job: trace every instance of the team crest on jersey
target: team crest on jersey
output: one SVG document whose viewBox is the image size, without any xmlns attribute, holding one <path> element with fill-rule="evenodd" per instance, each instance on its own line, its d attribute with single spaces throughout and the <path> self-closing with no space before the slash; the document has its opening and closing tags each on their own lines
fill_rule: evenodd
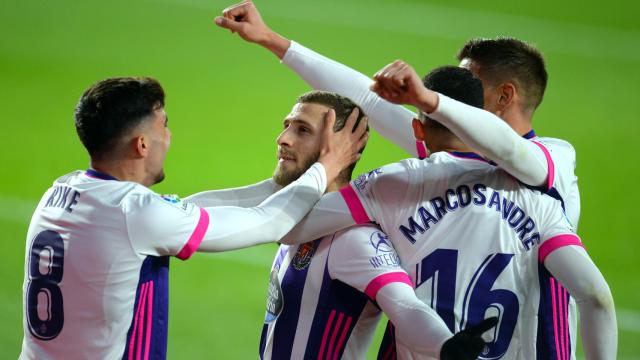
<svg viewBox="0 0 640 360">
<path fill-rule="evenodd" d="M 317 248 L 319 241 L 314 241 L 312 242 L 308 242 L 300 245 L 292 261 L 292 265 L 294 269 L 299 270 L 303 270 L 308 267 Z"/>
<path fill-rule="evenodd" d="M 365 190 L 364 189 L 368 183 L 369 180 L 372 176 L 382 174 L 382 172 L 381 168 L 379 168 L 371 171 L 367 173 L 362 174 L 352 182 L 357 189 L 361 190 Z"/>
<path fill-rule="evenodd" d="M 370 242 L 374 249 L 376 250 L 376 254 L 393 252 L 394 250 L 391 244 L 387 235 L 379 231 L 376 231 L 370 235 Z"/>
</svg>

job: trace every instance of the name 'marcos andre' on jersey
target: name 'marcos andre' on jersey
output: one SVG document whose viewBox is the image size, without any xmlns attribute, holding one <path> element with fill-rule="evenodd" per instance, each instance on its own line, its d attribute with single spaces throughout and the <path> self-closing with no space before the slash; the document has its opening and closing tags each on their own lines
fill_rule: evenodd
<svg viewBox="0 0 640 360">
<path fill-rule="evenodd" d="M 551 358 L 566 359 L 575 357 L 567 310 L 568 294 L 552 277 L 542 264 L 547 255 L 559 248 L 570 245 L 583 246 L 565 216 L 558 201 L 537 191 L 525 188 L 501 170 L 489 164 L 478 155 L 470 153 L 433 153 L 428 160 L 408 159 L 370 172 L 359 177 L 341 192 L 357 224 L 376 221 L 390 237 L 403 265 L 415 285 L 418 297 L 437 311 L 452 332 L 456 332 L 489 316 L 498 316 L 501 320 L 481 357 L 486 359 L 509 358 Z M 398 339 L 393 340 L 389 331 L 379 355 L 385 358 L 396 351 L 399 358 L 410 359 L 418 357 Z"/>
</svg>

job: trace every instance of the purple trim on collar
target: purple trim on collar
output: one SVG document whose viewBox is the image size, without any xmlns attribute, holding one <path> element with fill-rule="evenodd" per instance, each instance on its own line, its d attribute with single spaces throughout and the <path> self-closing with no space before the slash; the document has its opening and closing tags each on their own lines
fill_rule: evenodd
<svg viewBox="0 0 640 360">
<path fill-rule="evenodd" d="M 452 151 L 448 153 L 456 157 L 470 159 L 480 160 L 486 162 L 487 162 L 487 160 L 478 154 L 471 152 L 464 152 Z"/>
<path fill-rule="evenodd" d="M 93 169 L 88 169 L 85 174 L 89 177 L 104 180 L 114 180 L 118 181 L 118 179 L 110 175 L 99 172 Z"/>
<path fill-rule="evenodd" d="M 534 130 L 533 129 L 531 130 L 522 136 L 523 138 L 527 139 L 531 139 L 537 136 Z"/>
</svg>

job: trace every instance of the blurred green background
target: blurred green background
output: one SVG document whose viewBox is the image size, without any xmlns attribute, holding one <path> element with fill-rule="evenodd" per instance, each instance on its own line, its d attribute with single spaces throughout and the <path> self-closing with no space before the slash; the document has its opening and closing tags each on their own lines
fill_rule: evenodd
<svg viewBox="0 0 640 360">
<path fill-rule="evenodd" d="M 185 195 L 206 189 L 230 187 L 256 182 L 270 176 L 276 163 L 275 138 L 296 97 L 309 88 L 270 53 L 214 26 L 212 18 L 230 3 L 218 0 L 8 1 L 0 2 L 0 218 L 6 255 L 0 263 L 0 358 L 17 358 L 22 338 L 21 296 L 26 228 L 37 200 L 56 177 L 76 169 L 88 168 L 88 159 L 75 133 L 72 112 L 82 91 L 97 80 L 113 76 L 148 75 L 160 80 L 168 94 L 166 107 L 174 137 L 166 165 L 167 180 L 153 189 L 159 192 Z M 565 1 L 507 2 L 388 0 L 338 0 L 323 1 L 265 0 L 256 2 L 268 24 L 286 36 L 370 75 L 398 57 L 416 66 L 420 74 L 442 64 L 455 64 L 454 53 L 469 37 L 510 35 L 535 43 L 546 56 L 551 80 L 544 101 L 533 122 L 539 134 L 566 139 L 576 147 L 582 206 L 579 234 L 613 290 L 619 319 L 619 359 L 640 358 L 640 259 L 638 239 L 633 228 L 640 198 L 636 184 L 640 170 L 637 161 L 640 69 L 640 12 L 638 3 L 620 0 L 603 2 Z M 266 246 L 217 255 L 197 255 L 187 262 L 172 261 L 169 344 L 169 358 L 201 358 L 244 359 L 256 358 L 265 302 L 268 273 L 275 246 Z M 408 156 L 375 133 L 356 172 L 360 172 Z"/>
</svg>

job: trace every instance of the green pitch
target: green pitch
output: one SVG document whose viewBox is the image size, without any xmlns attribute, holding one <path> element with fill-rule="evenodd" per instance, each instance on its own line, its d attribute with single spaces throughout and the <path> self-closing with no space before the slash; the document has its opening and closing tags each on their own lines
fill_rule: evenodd
<svg viewBox="0 0 640 360">
<path fill-rule="evenodd" d="M 5 256 L 0 263 L 0 358 L 15 358 L 19 354 L 22 335 L 21 296 L 26 228 L 37 199 L 57 176 L 88 165 L 87 157 L 75 134 L 72 117 L 74 106 L 82 91 L 95 81 L 109 76 L 146 75 L 158 78 L 168 93 L 166 108 L 174 136 L 166 165 L 167 180 L 154 188 L 157 192 L 187 195 L 197 191 L 248 184 L 269 177 L 275 165 L 275 139 L 297 95 L 310 89 L 266 50 L 242 42 L 214 25 L 213 18 L 229 3 L 220 0 L 108 1 L 3 1 L 0 5 L 0 223 Z M 281 33 L 370 75 L 398 57 L 409 62 L 423 73 L 436 66 L 455 63 L 453 55 L 466 39 L 477 36 L 511 35 L 535 43 L 547 57 L 550 85 L 534 123 L 537 133 L 569 140 L 577 149 L 582 207 L 579 234 L 612 288 L 619 316 L 619 359 L 640 357 L 640 266 L 640 246 L 634 229 L 640 197 L 636 188 L 640 169 L 638 162 L 638 90 L 640 82 L 640 29 L 638 4 L 622 0 L 602 2 L 555 1 L 519 2 L 436 1 L 428 3 L 417 0 L 336 0 L 326 1 L 258 0 L 266 21 Z M 169 344 L 169 358 L 256 359 L 263 316 L 268 272 L 275 246 L 266 246 L 226 254 L 198 255 L 186 262 L 172 260 Z M 402 151 L 374 134 L 358 168 L 358 173 L 407 156 Z"/>
</svg>

